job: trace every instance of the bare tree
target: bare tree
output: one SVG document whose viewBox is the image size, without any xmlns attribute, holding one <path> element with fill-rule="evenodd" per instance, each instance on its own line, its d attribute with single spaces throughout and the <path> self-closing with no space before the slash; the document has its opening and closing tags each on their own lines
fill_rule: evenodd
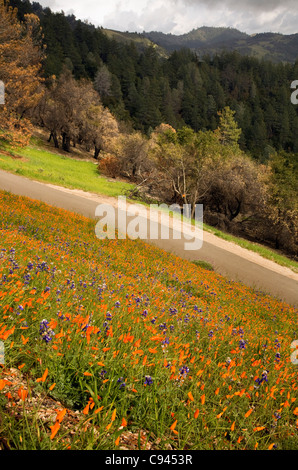
<svg viewBox="0 0 298 470">
<path fill-rule="evenodd" d="M 107 96 L 110 96 L 111 92 L 112 79 L 112 75 L 110 71 L 108 69 L 106 65 L 102 65 L 98 70 L 95 76 L 94 83 L 94 87 L 101 97 L 103 98 Z"/>
<path fill-rule="evenodd" d="M 101 151 L 108 151 L 111 145 L 111 141 L 117 137 L 119 133 L 118 125 L 117 121 L 108 109 L 103 107 L 102 104 L 95 100 L 84 110 L 82 117 L 82 122 L 80 135 L 82 140 L 89 149 L 92 145 L 94 148 L 94 158 L 98 159 Z"/>
<path fill-rule="evenodd" d="M 84 144 L 88 150 L 92 147 L 94 148 L 94 157 L 98 158 L 99 153 L 104 147 L 106 141 L 110 138 L 118 133 L 118 126 L 117 122 L 108 109 L 104 108 L 97 92 L 95 91 L 91 82 L 87 80 L 76 81 L 71 72 L 66 68 L 59 78 L 53 80 L 38 108 L 38 118 L 43 127 L 47 128 L 50 131 L 49 140 L 53 139 L 55 147 L 59 147 L 59 140 L 62 140 L 62 149 L 68 152 L 71 152 L 71 142 L 74 146 L 78 142 Z"/>
</svg>

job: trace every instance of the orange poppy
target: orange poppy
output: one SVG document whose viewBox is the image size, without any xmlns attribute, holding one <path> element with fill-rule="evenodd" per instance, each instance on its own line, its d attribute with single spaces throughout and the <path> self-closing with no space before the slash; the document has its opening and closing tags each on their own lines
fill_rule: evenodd
<svg viewBox="0 0 298 470">
<path fill-rule="evenodd" d="M 51 432 L 50 440 L 51 439 L 53 439 L 57 433 L 60 428 L 60 425 L 58 421 L 56 421 L 56 423 L 52 426 L 50 426 Z"/>
<path fill-rule="evenodd" d="M 21 400 L 25 401 L 25 399 L 26 399 L 28 395 L 28 391 L 24 389 L 22 388 L 24 387 L 20 387 L 20 389 L 18 391 L 18 395 Z"/>
<path fill-rule="evenodd" d="M 121 426 L 126 427 L 127 426 L 127 422 L 125 418 L 123 417 L 122 419 Z"/>
<path fill-rule="evenodd" d="M 64 409 L 59 412 L 58 413 L 56 417 L 56 422 L 57 420 L 60 424 L 63 419 L 67 411 L 65 407 Z"/>
<path fill-rule="evenodd" d="M 48 370 L 47 367 L 41 378 L 37 378 L 36 381 L 37 382 L 45 382 L 46 378 L 48 374 Z"/>
<path fill-rule="evenodd" d="M 170 426 L 170 428 L 173 432 L 175 428 L 177 424 L 177 422 L 178 420 L 173 421 L 175 422 Z"/>
</svg>

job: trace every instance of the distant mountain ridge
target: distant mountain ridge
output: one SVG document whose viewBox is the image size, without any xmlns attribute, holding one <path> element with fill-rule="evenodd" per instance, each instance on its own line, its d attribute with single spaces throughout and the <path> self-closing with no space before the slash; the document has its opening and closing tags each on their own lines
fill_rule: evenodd
<svg viewBox="0 0 298 470">
<path fill-rule="evenodd" d="M 194 51 L 200 55 L 208 54 L 212 55 L 224 51 L 237 51 L 242 55 L 246 55 L 253 56 L 259 59 L 271 60 L 273 62 L 290 62 L 294 63 L 298 58 L 298 34 L 285 35 L 278 33 L 265 32 L 251 35 L 242 32 L 234 28 L 218 27 L 208 27 L 204 26 L 193 30 L 188 33 L 180 35 L 167 34 L 155 31 L 145 32 L 142 35 L 160 47 L 164 48 L 169 53 L 182 48 L 188 48 Z"/>
<path fill-rule="evenodd" d="M 150 45 L 156 48 L 161 56 L 165 56 L 170 54 L 174 51 L 184 48 L 189 49 L 197 53 L 199 56 L 219 54 L 223 51 L 231 52 L 236 51 L 243 55 L 271 61 L 275 63 L 284 62 L 294 63 L 298 58 L 298 33 L 289 35 L 285 35 L 278 33 L 266 32 L 249 35 L 234 28 L 226 27 L 211 27 L 203 26 L 181 35 L 168 34 L 156 31 L 146 32 L 141 33 L 123 32 L 114 30 L 102 29 L 106 34 L 117 41 L 124 42 L 134 42 L 139 49 Z"/>
<path fill-rule="evenodd" d="M 93 24 L 80 21 L 73 15 L 66 15 L 65 18 L 72 30 L 80 23 L 89 28 L 93 32 L 98 29 L 109 38 L 121 43 L 134 43 L 138 51 L 142 51 L 149 47 L 153 47 L 160 57 L 169 57 L 174 50 L 188 49 L 194 52 L 199 56 L 220 54 L 224 51 L 230 52 L 235 51 L 239 52 L 243 56 L 252 56 L 259 60 L 263 59 L 276 63 L 298 63 L 298 33 L 294 34 L 286 35 L 278 33 L 266 32 L 250 35 L 235 28 L 229 27 L 223 27 L 201 26 L 187 33 L 179 35 L 162 33 L 157 31 L 145 32 L 141 33 L 125 31 L 119 31 L 101 27 L 97 27 Z M 18 15 L 21 20 L 25 13 L 34 13 L 42 20 L 46 17 L 50 16 L 51 11 L 49 7 L 42 7 L 37 1 L 27 0 L 9 0 L 10 5 L 18 8 Z M 53 13 L 51 17 L 56 18 L 57 22 L 61 21 L 60 16 Z M 58 37 L 60 33 L 58 29 L 57 32 Z M 56 28 L 59 28 L 57 23 Z"/>
<path fill-rule="evenodd" d="M 195 48 L 209 46 L 222 43 L 222 44 L 229 43 L 232 41 L 237 41 L 241 39 L 245 39 L 250 36 L 245 33 L 243 33 L 234 28 L 216 27 L 207 27 L 203 26 L 181 35 L 174 35 L 170 33 L 168 34 L 153 31 L 149 32 L 144 32 L 143 35 L 155 43 L 169 50 L 183 47 L 190 48 Z"/>
</svg>

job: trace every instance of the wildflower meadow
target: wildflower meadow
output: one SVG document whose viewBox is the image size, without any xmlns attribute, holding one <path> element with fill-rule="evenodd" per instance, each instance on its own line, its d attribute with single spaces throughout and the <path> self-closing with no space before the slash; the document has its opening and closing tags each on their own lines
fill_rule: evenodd
<svg viewBox="0 0 298 470">
<path fill-rule="evenodd" d="M 298 449 L 298 367 L 293 346 L 298 334 L 297 312 L 295 308 L 219 275 L 138 240 L 99 240 L 95 235 L 95 221 L 28 199 L 0 191 L 1 218 L 0 223 L 0 341 L 3 346 L 3 362 L 0 366 L 0 437 L 9 449 L 64 450 L 158 449 L 167 450 L 280 450 Z"/>
</svg>

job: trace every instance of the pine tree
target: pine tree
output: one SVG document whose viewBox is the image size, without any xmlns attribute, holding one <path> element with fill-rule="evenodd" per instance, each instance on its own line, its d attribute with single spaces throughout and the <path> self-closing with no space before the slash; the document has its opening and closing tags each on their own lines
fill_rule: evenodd
<svg viewBox="0 0 298 470">
<path fill-rule="evenodd" d="M 220 120 L 218 129 L 216 131 L 221 144 L 230 146 L 236 149 L 239 149 L 238 143 L 241 133 L 241 129 L 239 129 L 238 125 L 234 118 L 235 111 L 231 110 L 229 106 L 226 106 L 223 110 L 218 112 Z"/>
</svg>

